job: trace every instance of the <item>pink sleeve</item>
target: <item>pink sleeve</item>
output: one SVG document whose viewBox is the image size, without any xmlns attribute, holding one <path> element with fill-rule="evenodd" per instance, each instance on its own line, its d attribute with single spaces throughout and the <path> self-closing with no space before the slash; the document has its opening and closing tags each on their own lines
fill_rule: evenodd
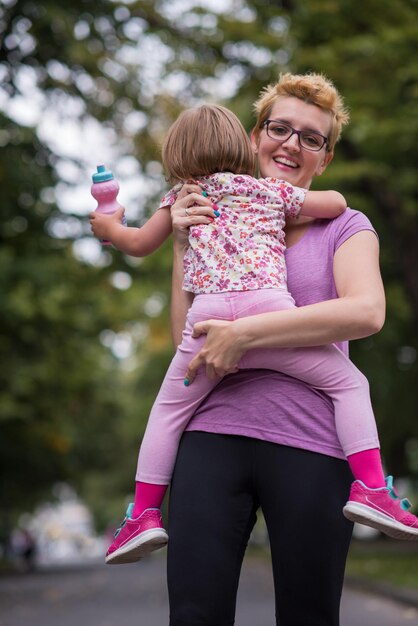
<svg viewBox="0 0 418 626">
<path fill-rule="evenodd" d="M 180 190 L 182 185 L 178 184 L 165 194 L 161 200 L 157 210 L 163 208 L 170 207 L 176 202 L 178 194 Z"/>
<path fill-rule="evenodd" d="M 302 188 L 287 185 L 288 188 L 290 188 L 288 192 L 288 199 L 284 206 L 284 211 L 286 216 L 291 217 L 297 217 L 300 213 L 303 203 L 304 203 L 307 190 Z M 292 190 L 290 195 L 290 189 Z"/>
<path fill-rule="evenodd" d="M 299 187 L 296 187 L 285 181 L 273 178 L 265 179 L 266 184 L 270 189 L 272 191 L 282 199 L 283 205 L 283 210 L 286 216 L 291 217 L 296 217 L 299 215 L 306 196 L 307 190 Z"/>
</svg>

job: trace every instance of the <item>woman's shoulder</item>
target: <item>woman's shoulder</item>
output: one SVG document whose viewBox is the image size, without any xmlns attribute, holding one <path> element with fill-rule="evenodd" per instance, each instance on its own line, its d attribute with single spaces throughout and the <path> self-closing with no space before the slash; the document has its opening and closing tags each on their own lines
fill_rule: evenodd
<svg viewBox="0 0 418 626">
<path fill-rule="evenodd" d="M 365 214 L 360 211 L 352 209 L 348 207 L 342 214 L 333 220 L 336 224 L 334 225 L 341 227 L 344 225 L 350 224 L 358 226 L 367 226 L 374 230 L 370 220 Z"/>
<path fill-rule="evenodd" d="M 366 230 L 372 231 L 377 234 L 370 220 L 365 214 L 360 211 L 348 208 L 341 215 L 333 219 L 327 219 L 315 220 L 315 225 L 312 231 L 327 237 L 332 240 L 335 248 L 336 249 L 350 237 L 359 232 Z"/>
<path fill-rule="evenodd" d="M 352 224 L 360 226 L 367 225 L 373 228 L 370 220 L 365 214 L 358 210 L 355 210 L 349 207 L 345 211 L 337 217 L 328 219 L 316 219 L 315 222 L 319 228 L 341 228 L 348 224 Z"/>
<path fill-rule="evenodd" d="M 349 208 L 348 209 L 335 220 L 335 244 L 337 248 L 352 236 L 359 232 L 367 230 L 373 232 L 376 236 L 377 234 L 369 218 L 365 214 L 360 211 Z"/>
</svg>

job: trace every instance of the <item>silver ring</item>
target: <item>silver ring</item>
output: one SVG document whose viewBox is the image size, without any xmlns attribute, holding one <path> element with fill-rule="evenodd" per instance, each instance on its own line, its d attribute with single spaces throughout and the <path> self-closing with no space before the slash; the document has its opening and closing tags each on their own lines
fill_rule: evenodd
<svg viewBox="0 0 418 626">
<path fill-rule="evenodd" d="M 189 217 L 187 216 L 189 216 L 188 209 L 189 208 L 185 208 L 185 216 Z"/>
</svg>

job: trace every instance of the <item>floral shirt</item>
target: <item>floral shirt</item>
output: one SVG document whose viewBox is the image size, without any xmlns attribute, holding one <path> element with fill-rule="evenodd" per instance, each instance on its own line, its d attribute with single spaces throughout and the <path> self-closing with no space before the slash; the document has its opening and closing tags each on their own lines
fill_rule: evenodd
<svg viewBox="0 0 418 626">
<path fill-rule="evenodd" d="M 285 243 L 283 228 L 286 216 L 296 217 L 300 212 L 307 191 L 276 178 L 256 179 L 248 175 L 237 175 L 226 172 L 200 178 L 197 183 L 213 202 L 217 204 L 220 215 L 212 223 L 190 227 L 189 238 L 190 245 L 185 255 L 183 288 L 195 294 L 250 290 L 281 287 L 286 288 Z M 174 205 L 182 185 L 177 185 L 165 195 L 160 204 L 160 208 Z"/>
</svg>

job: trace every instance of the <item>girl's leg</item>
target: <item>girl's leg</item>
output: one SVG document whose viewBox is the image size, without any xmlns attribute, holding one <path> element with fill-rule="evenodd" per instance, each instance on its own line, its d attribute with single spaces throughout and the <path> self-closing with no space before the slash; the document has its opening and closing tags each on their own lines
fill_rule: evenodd
<svg viewBox="0 0 418 626">
<path fill-rule="evenodd" d="M 257 462 L 257 491 L 268 529 L 272 555 L 276 602 L 276 620 L 280 626 L 339 626 L 339 613 L 346 559 L 352 532 L 352 524 L 346 520 L 341 511 L 349 492 L 352 478 L 347 462 L 317 453 L 260 441 Z"/>
<path fill-rule="evenodd" d="M 151 412 L 138 459 L 135 494 L 135 502 L 129 506 L 124 520 L 106 554 L 106 564 L 135 562 L 151 551 L 158 549 L 167 543 L 167 532 L 163 529 L 161 514 L 159 510 L 172 474 L 179 441 L 186 426 L 199 404 L 216 384 L 204 375 L 197 377 L 192 386 L 186 388 L 183 383 L 188 364 L 204 342 L 204 337 L 198 340 L 191 337 L 194 323 L 210 316 L 216 316 L 219 308 L 221 318 L 228 317 L 228 312 L 224 306 L 224 298 L 216 298 L 212 307 L 210 296 L 205 296 L 203 304 L 197 298 L 189 311 L 182 341 L 171 363 Z"/>
<path fill-rule="evenodd" d="M 315 347 L 284 349 L 259 349 L 248 352 L 238 365 L 243 368 L 265 368 L 280 371 L 303 381 L 324 392 L 332 398 L 335 408 L 335 416 L 337 432 L 342 448 L 347 456 L 365 450 L 378 448 L 378 436 L 372 407 L 367 379 L 341 351 L 333 345 Z M 294 303 L 288 293 L 277 290 L 261 290 L 255 293 L 251 302 L 251 296 L 242 298 L 240 308 L 237 307 L 236 316 L 240 317 L 278 310 L 294 308 Z"/>
<path fill-rule="evenodd" d="M 401 539 L 418 540 L 418 518 L 407 511 L 411 505 L 406 499 L 401 500 L 392 486 L 391 480 L 384 481 L 383 471 L 379 451 L 377 430 L 370 398 L 368 380 L 334 344 L 320 347 L 275 350 L 267 349 L 250 351 L 241 361 L 239 365 L 246 368 L 265 368 L 278 370 L 301 380 L 326 393 L 334 402 L 336 430 L 342 447 L 355 474 L 356 481 L 353 483 L 349 498 L 343 510 L 345 516 L 351 520 L 371 526 L 390 536 Z M 371 480 L 376 487 L 367 484 L 366 480 Z"/>
<path fill-rule="evenodd" d="M 173 471 L 178 445 L 183 432 L 198 406 L 219 381 L 211 380 L 203 373 L 196 377 L 192 385 L 186 387 L 184 383 L 185 374 L 190 361 L 201 348 L 205 340 L 204 336 L 196 339 L 192 337 L 193 326 L 198 321 L 215 317 L 222 319 L 230 319 L 230 313 L 227 298 L 217 297 L 213 298 L 209 294 L 195 299 L 187 317 L 183 338 L 169 367 L 151 412 L 139 453 L 136 480 L 142 482 L 161 485 L 168 485 Z"/>
<path fill-rule="evenodd" d="M 234 621 L 237 589 L 242 561 L 251 530 L 255 522 L 258 503 L 253 484 L 253 451 L 254 441 L 248 438 L 199 432 L 185 432 L 181 440 L 170 490 L 169 514 L 168 585 L 170 608 L 170 626 L 232 626 Z"/>
<path fill-rule="evenodd" d="M 176 457 L 178 444 L 184 429 L 199 404 L 215 385 L 216 381 L 209 380 L 205 375 L 195 380 L 193 385 L 188 388 L 184 387 L 184 377 L 189 360 L 194 356 L 194 341 L 197 349 L 202 342 L 191 338 L 191 330 L 184 337 L 169 368 L 151 412 L 139 454 L 135 493 L 135 502 L 129 506 L 124 520 L 106 554 L 106 563 L 110 564 L 129 563 L 137 561 L 150 552 L 160 548 L 167 543 L 167 534 L 162 525 L 161 514 L 159 510 L 167 487 L 170 481 Z"/>
<path fill-rule="evenodd" d="M 335 411 L 335 420 L 337 433 L 355 479 L 360 480 L 370 487 L 377 488 L 385 487 L 385 480 L 379 448 L 378 435 L 372 407 L 367 379 L 337 347 L 330 345 L 319 347 L 278 350 L 254 350 L 243 358 L 240 364 L 248 368 L 256 365 L 280 371 L 299 379 L 326 393 L 333 400 Z"/>
<path fill-rule="evenodd" d="M 355 479 L 360 480 L 370 488 L 380 488 L 385 486 L 385 478 L 379 449 L 375 448 L 361 451 L 348 456 L 347 459 L 351 470 Z"/>
<path fill-rule="evenodd" d="M 132 518 L 139 518 L 146 509 L 160 509 L 167 489 L 168 485 L 163 485 L 136 481 L 135 490 L 134 506 L 132 512 Z"/>
</svg>

